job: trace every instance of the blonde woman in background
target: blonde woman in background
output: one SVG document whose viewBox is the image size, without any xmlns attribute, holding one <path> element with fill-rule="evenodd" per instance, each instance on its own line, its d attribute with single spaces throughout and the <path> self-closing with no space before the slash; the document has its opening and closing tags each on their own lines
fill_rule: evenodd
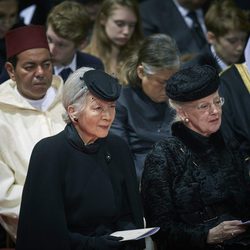
<svg viewBox="0 0 250 250">
<path fill-rule="evenodd" d="M 101 59 L 104 64 L 105 70 L 108 73 L 114 75 L 119 78 L 119 70 L 120 66 L 124 60 L 127 56 L 128 52 L 136 45 L 137 45 L 142 38 L 141 24 L 137 1 L 131 0 L 104 0 L 101 6 L 100 11 L 97 16 L 94 26 L 93 31 L 91 38 L 90 43 L 85 49 L 85 51 Z"/>
</svg>

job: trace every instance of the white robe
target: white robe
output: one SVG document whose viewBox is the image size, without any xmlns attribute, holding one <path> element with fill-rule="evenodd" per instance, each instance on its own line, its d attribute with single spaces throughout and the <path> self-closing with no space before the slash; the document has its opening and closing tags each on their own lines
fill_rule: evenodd
<svg viewBox="0 0 250 250">
<path fill-rule="evenodd" d="M 61 102 L 63 83 L 60 77 L 53 76 L 52 86 L 56 89 L 56 95 L 53 102 L 49 106 L 46 111 L 41 111 L 35 108 L 24 98 L 16 92 L 16 83 L 11 80 L 8 80 L 4 83 L 0 85 L 0 222 L 12 237 L 15 241 L 16 234 L 17 220 L 19 213 L 22 192 L 27 172 L 30 156 L 34 146 L 40 139 L 53 135 L 64 129 L 65 123 L 62 118 L 63 107 Z"/>
</svg>

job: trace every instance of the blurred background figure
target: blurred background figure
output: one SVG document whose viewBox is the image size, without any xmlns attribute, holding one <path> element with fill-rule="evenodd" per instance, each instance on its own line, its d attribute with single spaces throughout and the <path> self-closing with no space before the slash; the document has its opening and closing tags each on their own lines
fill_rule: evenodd
<svg viewBox="0 0 250 250">
<path fill-rule="evenodd" d="M 146 36 L 156 33 L 163 33 L 169 35 L 176 40 L 176 42 L 181 54 L 186 57 L 195 53 L 200 52 L 203 47 L 207 45 L 206 34 L 206 29 L 204 21 L 204 9 L 206 6 L 207 0 L 168 0 L 164 1 L 160 0 L 145 0 L 140 3 L 140 12 L 142 20 L 143 31 Z"/>
<path fill-rule="evenodd" d="M 142 37 L 141 25 L 140 18 L 137 1 L 133 0 L 104 0 L 101 6 L 95 22 L 90 42 L 84 51 L 96 56 L 101 59 L 104 64 L 106 72 L 114 75 L 119 78 L 120 67 L 123 62 L 133 47 L 139 43 Z"/>
<path fill-rule="evenodd" d="M 101 7 L 103 0 L 74 0 L 80 3 L 84 6 L 86 12 L 90 19 L 91 23 L 91 28 L 89 32 L 88 40 L 88 44 L 89 43 L 92 33 L 93 27 L 99 11 Z M 84 49 L 86 47 L 86 43 L 84 43 L 81 48 L 82 49 Z"/>
<path fill-rule="evenodd" d="M 174 40 L 165 34 L 155 34 L 146 38 L 127 60 L 123 65 L 122 70 L 127 86 L 123 86 L 120 97 L 117 102 L 117 113 L 111 128 L 111 132 L 115 133 L 125 139 L 129 146 L 133 154 L 138 180 L 140 181 L 144 163 L 144 158 L 155 142 L 162 138 L 165 138 L 169 135 L 170 129 L 169 125 L 173 118 L 174 112 L 169 108 L 165 91 L 165 82 L 179 69 L 180 65 L 179 51 Z"/>
<path fill-rule="evenodd" d="M 104 69 L 103 63 L 96 57 L 92 55 L 79 51 L 79 47 L 85 43 L 86 44 L 88 40 L 89 31 L 91 27 L 91 21 L 83 5 L 80 3 L 73 1 L 64 1 L 54 7 L 53 7 L 48 16 L 46 23 L 46 31 L 51 54 L 54 67 L 54 74 L 59 75 L 66 81 L 70 73 L 81 67 L 91 67 L 97 69 Z"/>
<path fill-rule="evenodd" d="M 5 35 L 10 29 L 14 27 L 21 26 L 24 24 L 22 20 L 19 16 L 19 11 L 18 0 L 0 0 L 0 75 L 4 67 L 4 66 L 6 59 L 6 55 L 5 38 L 4 40 Z"/>
<path fill-rule="evenodd" d="M 8 30 L 9 30 L 16 24 L 20 21 L 18 17 L 18 1 L 16 0 L 0 0 L 0 25 L 1 23 L 0 30 L 0 39 L 4 38 L 4 37 Z"/>
<path fill-rule="evenodd" d="M 234 0 L 214 0 L 211 4 L 205 16 L 205 22 L 207 30 L 207 38 L 209 45 L 204 48 L 200 53 L 184 65 L 187 67 L 198 64 L 199 65 L 203 65 L 205 64 L 210 65 L 216 68 L 218 72 L 222 71 L 232 64 L 237 63 L 244 61 L 244 50 L 249 32 L 250 32 L 250 22 L 247 11 L 243 10 L 236 5 Z"/>
<path fill-rule="evenodd" d="M 48 13 L 54 6 L 62 2 L 64 0 L 20 0 L 20 14 L 25 20 L 25 24 L 45 25 Z"/>
<path fill-rule="evenodd" d="M 48 14 L 50 11 L 55 5 L 59 4 L 64 1 L 62 0 L 34 0 L 36 1 L 28 0 L 24 0 L 20 1 L 20 15 L 25 19 L 25 23 L 28 24 L 36 24 L 45 25 L 47 18 Z M 86 10 L 92 22 L 94 22 L 96 16 L 99 10 L 101 4 L 103 0 L 68 0 L 78 2 L 82 4 Z"/>
<path fill-rule="evenodd" d="M 103 0 L 74 0 L 82 4 L 84 7 L 91 21 L 94 23 L 94 21 L 95 21 L 102 4 Z"/>
</svg>

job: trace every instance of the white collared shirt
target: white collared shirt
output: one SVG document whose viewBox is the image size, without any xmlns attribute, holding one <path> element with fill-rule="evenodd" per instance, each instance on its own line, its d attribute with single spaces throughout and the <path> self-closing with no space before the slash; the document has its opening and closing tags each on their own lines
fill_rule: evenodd
<svg viewBox="0 0 250 250">
<path fill-rule="evenodd" d="M 70 64 L 63 66 L 62 65 L 58 66 L 54 66 L 54 73 L 55 75 L 59 75 L 59 74 L 62 70 L 66 68 L 70 68 L 72 71 L 73 73 L 76 69 L 76 52 Z"/>
<path fill-rule="evenodd" d="M 228 66 L 221 58 L 217 55 L 213 45 L 211 45 L 211 51 L 214 57 L 222 70 L 226 69 Z"/>
<path fill-rule="evenodd" d="M 193 22 L 191 18 L 189 16 L 188 18 L 188 13 L 191 11 L 183 7 L 179 4 L 177 0 L 173 0 L 173 1 L 181 15 L 189 28 L 192 28 Z M 206 34 L 207 30 L 204 21 L 203 11 L 200 9 L 194 10 L 196 13 L 198 20 L 205 35 L 206 38 Z"/>
</svg>

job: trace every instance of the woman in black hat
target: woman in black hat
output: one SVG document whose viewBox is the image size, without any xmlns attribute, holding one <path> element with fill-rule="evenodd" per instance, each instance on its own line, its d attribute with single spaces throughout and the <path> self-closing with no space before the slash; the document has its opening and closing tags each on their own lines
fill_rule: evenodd
<svg viewBox="0 0 250 250">
<path fill-rule="evenodd" d="M 142 215 L 134 165 L 128 147 L 124 141 L 118 137 L 109 134 L 109 130 L 115 115 L 115 102 L 119 96 L 121 88 L 116 79 L 102 71 L 89 68 L 80 68 L 72 74 L 66 82 L 63 94 L 63 104 L 66 110 L 65 117 L 67 124 L 63 132 L 40 141 L 34 148 L 29 165 L 29 169 L 23 193 L 17 237 L 16 250 L 32 249 L 43 250 L 96 249 L 100 250 L 121 249 L 140 249 L 141 242 L 120 242 L 121 238 L 110 236 L 112 232 L 143 227 Z"/>
<path fill-rule="evenodd" d="M 167 81 L 166 92 L 170 100 L 170 104 L 176 111 L 176 120 L 172 125 L 172 135 L 167 139 L 158 142 L 147 156 L 141 184 L 144 209 L 147 226 L 161 226 L 160 230 L 153 238 L 157 246 L 157 250 L 177 250 L 189 248 L 193 250 L 208 249 L 250 249 L 250 234 L 247 223 L 241 224 L 250 219 L 250 180 L 244 163 L 241 157 L 230 143 L 226 144 L 220 132 L 222 107 L 224 100 L 218 93 L 219 79 L 214 68 L 205 65 L 181 70 Z"/>
</svg>

